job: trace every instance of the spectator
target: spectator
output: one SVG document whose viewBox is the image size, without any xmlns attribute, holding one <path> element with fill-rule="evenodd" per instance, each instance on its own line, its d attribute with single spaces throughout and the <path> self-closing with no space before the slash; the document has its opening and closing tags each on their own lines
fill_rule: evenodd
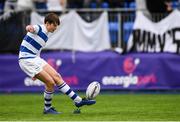
<svg viewBox="0 0 180 122">
<path fill-rule="evenodd" d="M 173 10 L 172 6 L 172 2 L 170 0 L 166 0 L 164 3 L 166 7 L 166 10 L 167 12 L 171 12 Z"/>
<path fill-rule="evenodd" d="M 29 10 L 34 10 L 35 9 L 34 4 L 32 0 L 18 0 L 17 3 L 17 9 L 18 11 Z"/>
<path fill-rule="evenodd" d="M 136 0 L 136 8 L 138 11 L 142 11 L 144 15 L 150 19 L 151 19 L 151 16 L 147 8 L 146 1 L 147 0 Z"/>
<path fill-rule="evenodd" d="M 35 7 L 36 10 L 47 10 L 47 0 L 33 0 Z"/>
<path fill-rule="evenodd" d="M 172 0 L 159 0 L 155 1 L 151 0 L 146 0 L 147 9 L 149 10 L 151 18 L 152 21 L 157 22 L 161 20 L 167 16 L 171 11 L 172 13 L 173 8 L 172 10 L 171 1 Z M 158 15 L 161 14 L 161 16 Z"/>
<path fill-rule="evenodd" d="M 83 8 L 89 8 L 90 6 L 90 4 L 92 0 L 84 0 L 83 4 Z"/>
<path fill-rule="evenodd" d="M 171 4 L 171 0 L 156 0 L 158 1 L 150 0 L 146 0 L 147 7 L 151 14 L 152 13 L 170 13 L 172 10 Z"/>
<path fill-rule="evenodd" d="M 17 0 L 6 0 L 5 3 L 4 8 L 4 12 L 13 11 L 17 9 Z"/>
<path fill-rule="evenodd" d="M 64 11 L 66 8 L 67 4 L 67 0 L 47 0 L 47 4 L 48 10 L 53 11 Z"/>
</svg>

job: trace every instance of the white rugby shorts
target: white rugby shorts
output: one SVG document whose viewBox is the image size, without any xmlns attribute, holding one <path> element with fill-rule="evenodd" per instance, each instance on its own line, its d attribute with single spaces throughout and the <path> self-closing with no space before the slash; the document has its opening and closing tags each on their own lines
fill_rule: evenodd
<svg viewBox="0 0 180 122">
<path fill-rule="evenodd" d="M 43 68 L 47 63 L 45 60 L 39 57 L 34 57 L 36 58 L 21 59 L 19 61 L 20 68 L 29 76 L 32 78 L 37 74 L 41 72 L 43 69 Z"/>
</svg>

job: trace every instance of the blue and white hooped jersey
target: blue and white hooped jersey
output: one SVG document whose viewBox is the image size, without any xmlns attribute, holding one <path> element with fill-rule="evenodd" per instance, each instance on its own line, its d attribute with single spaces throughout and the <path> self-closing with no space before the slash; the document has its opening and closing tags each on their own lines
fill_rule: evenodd
<svg viewBox="0 0 180 122">
<path fill-rule="evenodd" d="M 19 54 L 19 59 L 33 58 L 40 55 L 40 53 L 42 49 L 43 48 L 44 48 L 48 39 L 48 35 L 47 35 L 48 33 L 45 26 L 43 25 L 34 25 L 35 32 L 33 33 L 28 32 L 25 36 L 21 44 Z"/>
</svg>

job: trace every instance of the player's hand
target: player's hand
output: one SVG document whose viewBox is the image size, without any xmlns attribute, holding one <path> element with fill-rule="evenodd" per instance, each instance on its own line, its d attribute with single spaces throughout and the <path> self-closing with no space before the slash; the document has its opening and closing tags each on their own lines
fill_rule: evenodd
<svg viewBox="0 0 180 122">
<path fill-rule="evenodd" d="M 31 25 L 27 25 L 26 27 L 26 31 L 33 33 L 35 32 L 35 30 L 33 26 Z"/>
</svg>

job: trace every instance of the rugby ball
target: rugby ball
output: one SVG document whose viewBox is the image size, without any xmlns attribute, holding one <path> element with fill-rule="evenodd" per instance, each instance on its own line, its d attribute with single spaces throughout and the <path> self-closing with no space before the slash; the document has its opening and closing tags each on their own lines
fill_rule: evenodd
<svg viewBox="0 0 180 122">
<path fill-rule="evenodd" d="M 92 81 L 94 82 L 91 82 L 88 86 L 86 90 L 86 98 L 90 100 L 93 99 L 95 99 L 98 94 L 99 94 L 100 90 L 100 83 L 96 81 Z"/>
</svg>

